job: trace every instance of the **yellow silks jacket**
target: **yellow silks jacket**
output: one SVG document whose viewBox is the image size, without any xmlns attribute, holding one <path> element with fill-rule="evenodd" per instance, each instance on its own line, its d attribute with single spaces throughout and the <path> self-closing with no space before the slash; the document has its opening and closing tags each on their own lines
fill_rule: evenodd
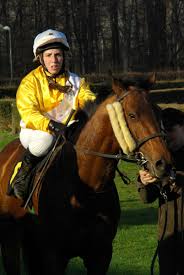
<svg viewBox="0 0 184 275">
<path fill-rule="evenodd" d="M 90 101 L 94 101 L 96 97 L 94 93 L 90 89 L 84 78 L 81 78 L 75 74 L 69 72 L 69 78 L 63 74 L 56 78 L 56 82 L 64 87 L 68 83 L 72 84 L 72 89 L 69 94 L 65 94 L 61 92 L 57 89 L 50 88 L 44 71 L 41 65 L 24 77 L 21 82 L 16 95 L 16 101 L 17 107 L 21 117 L 21 122 L 20 124 L 22 128 L 27 128 L 49 132 L 48 125 L 51 118 L 59 122 L 65 122 L 74 104 L 76 110 L 84 106 L 85 102 Z"/>
</svg>

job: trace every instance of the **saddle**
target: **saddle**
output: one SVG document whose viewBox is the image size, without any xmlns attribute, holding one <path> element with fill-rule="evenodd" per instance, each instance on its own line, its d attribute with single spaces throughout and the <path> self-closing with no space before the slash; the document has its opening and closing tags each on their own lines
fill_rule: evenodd
<svg viewBox="0 0 184 275">
<path fill-rule="evenodd" d="M 32 170 L 30 174 L 26 180 L 26 195 L 25 200 L 23 204 L 24 208 L 30 207 L 28 208 L 31 209 L 33 205 L 33 195 L 36 191 L 36 197 L 39 198 L 39 194 L 41 189 L 42 181 L 43 178 L 46 173 L 54 160 L 57 154 L 61 149 L 62 151 L 62 147 L 66 141 L 65 139 L 62 143 L 57 142 L 60 140 L 58 140 L 53 148 L 49 152 Z M 14 178 L 18 172 L 21 166 L 22 162 L 18 161 L 15 165 L 11 178 L 8 184 L 7 194 L 9 195 L 13 195 L 14 193 L 13 189 L 12 182 Z"/>
<path fill-rule="evenodd" d="M 57 137 L 56 141 L 53 147 L 48 153 L 32 170 L 29 176 L 28 180 L 26 180 L 26 194 L 25 199 L 23 205 L 26 210 L 27 207 L 32 208 L 33 204 L 33 195 L 37 197 L 37 201 L 38 200 L 42 184 L 42 181 L 46 173 L 50 167 L 57 155 L 59 151 L 61 151 L 64 144 L 68 142 L 72 144 L 73 144 L 74 140 L 75 140 L 76 134 L 80 128 L 77 120 L 76 122 L 70 125 L 65 132 L 65 135 L 61 135 Z M 7 195 L 12 195 L 14 194 L 13 190 L 13 186 L 11 184 L 18 171 L 21 166 L 21 161 L 19 160 L 15 165 L 10 181 L 8 183 Z"/>
</svg>

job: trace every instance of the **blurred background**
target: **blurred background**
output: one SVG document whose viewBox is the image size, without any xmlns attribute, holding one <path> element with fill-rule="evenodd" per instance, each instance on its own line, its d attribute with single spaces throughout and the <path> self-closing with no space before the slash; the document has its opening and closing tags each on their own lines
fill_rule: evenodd
<svg viewBox="0 0 184 275">
<path fill-rule="evenodd" d="M 184 0 L 98 0 L 43 0 L 0 0 L 0 78 L 9 77 L 11 69 L 10 52 L 10 46 L 12 49 L 12 63 L 13 77 L 21 77 L 34 67 L 32 48 L 34 38 L 38 33 L 50 28 L 56 29 L 65 32 L 71 47 L 68 57 L 71 70 L 81 74 L 106 73 L 111 68 L 114 72 L 141 71 L 174 71 L 183 70 L 184 66 Z"/>
<path fill-rule="evenodd" d="M 16 111 L 15 97 L 17 88 L 23 76 L 38 65 L 33 62 L 33 53 L 32 49 L 35 36 L 39 33 L 49 28 L 56 29 L 65 33 L 70 45 L 70 50 L 67 54 L 66 59 L 70 70 L 86 77 L 93 91 L 97 94 L 104 96 L 111 91 L 110 78 L 108 74 L 109 70 L 120 77 L 127 75 L 134 76 L 151 72 L 156 72 L 156 84 L 152 89 L 157 90 L 152 93 L 153 100 L 162 107 L 172 106 L 184 110 L 184 102 L 184 0 L 179 0 L 89 0 L 0 0 L 0 130 L 20 131 L 15 121 L 20 121 Z"/>
</svg>

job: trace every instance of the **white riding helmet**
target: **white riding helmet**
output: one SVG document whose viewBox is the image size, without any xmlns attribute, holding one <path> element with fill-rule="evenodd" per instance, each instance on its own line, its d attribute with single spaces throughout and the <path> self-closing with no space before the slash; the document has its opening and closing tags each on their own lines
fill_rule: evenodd
<svg viewBox="0 0 184 275">
<path fill-rule="evenodd" d="M 69 50 L 69 45 L 66 37 L 64 33 L 55 30 L 49 29 L 39 34 L 35 37 L 33 47 L 33 52 L 36 59 L 37 57 L 37 55 L 45 50 L 53 48 L 59 48 L 59 47 L 66 51 Z"/>
</svg>

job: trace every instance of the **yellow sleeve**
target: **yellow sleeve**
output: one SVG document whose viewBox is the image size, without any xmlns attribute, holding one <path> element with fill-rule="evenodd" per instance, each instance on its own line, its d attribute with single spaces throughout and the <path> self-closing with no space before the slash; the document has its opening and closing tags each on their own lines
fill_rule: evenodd
<svg viewBox="0 0 184 275">
<path fill-rule="evenodd" d="M 89 85 L 85 80 L 83 77 L 81 80 L 78 96 L 78 104 L 79 108 L 81 108 L 82 109 L 87 101 L 94 101 L 96 99 L 96 95 L 91 91 Z"/>
<path fill-rule="evenodd" d="M 39 92 L 39 84 L 36 80 L 34 76 L 29 74 L 28 76 L 27 76 L 22 80 L 17 92 L 16 97 L 16 102 L 18 110 L 23 121 L 27 129 L 28 128 L 40 130 L 48 132 L 47 128 L 48 128 L 49 119 L 44 116 L 41 111 L 39 107 L 39 103 L 40 97 L 38 90 Z"/>
</svg>

